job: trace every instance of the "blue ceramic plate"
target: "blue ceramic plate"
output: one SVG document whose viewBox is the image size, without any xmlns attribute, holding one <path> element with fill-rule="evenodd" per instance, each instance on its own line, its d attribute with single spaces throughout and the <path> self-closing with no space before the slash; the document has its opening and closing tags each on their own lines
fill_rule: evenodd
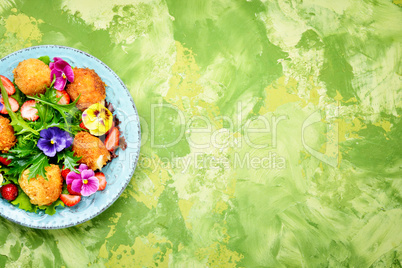
<svg viewBox="0 0 402 268">
<path fill-rule="evenodd" d="M 53 45 L 46 45 L 32 47 L 20 50 L 9 55 L 0 60 L 0 74 L 4 75 L 12 80 L 13 78 L 12 70 L 23 60 L 31 58 L 36 58 L 47 55 L 52 59 L 55 57 L 61 57 L 72 65 L 77 67 L 94 69 L 101 78 L 107 85 L 106 92 L 108 101 L 112 103 L 115 109 L 115 113 L 121 122 L 120 128 L 127 142 L 128 146 L 126 150 L 118 150 L 119 157 L 115 159 L 102 169 L 106 176 L 108 184 L 104 191 L 98 192 L 91 196 L 82 198 L 81 202 L 72 208 L 66 207 L 56 207 L 56 214 L 51 216 L 41 212 L 39 214 L 27 212 L 14 206 L 2 198 L 0 198 L 0 215 L 5 218 L 18 224 L 33 228 L 44 229 L 59 229 L 74 226 L 89 220 L 100 214 L 116 201 L 131 180 L 138 160 L 140 148 L 140 127 L 138 114 L 135 105 L 129 92 L 121 80 L 111 69 L 98 59 L 84 52 L 73 48 Z"/>
</svg>

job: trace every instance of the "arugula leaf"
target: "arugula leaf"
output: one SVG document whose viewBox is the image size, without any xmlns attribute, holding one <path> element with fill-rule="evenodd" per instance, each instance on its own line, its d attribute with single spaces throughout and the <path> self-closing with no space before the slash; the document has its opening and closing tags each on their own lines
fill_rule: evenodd
<svg viewBox="0 0 402 268">
<path fill-rule="evenodd" d="M 31 132 L 36 135 L 40 134 L 35 130 L 33 129 L 23 120 L 19 119 L 16 115 L 12 110 L 10 105 L 8 96 L 7 92 L 4 87 L 2 82 L 0 79 L 0 84 L 1 92 L 4 102 L 4 104 L 9 115 L 11 119 L 11 125 L 13 125 L 15 130 L 19 132 L 16 134 L 21 134 L 27 132 Z"/>
<path fill-rule="evenodd" d="M 70 170 L 75 172 L 78 173 L 78 172 L 75 167 L 78 165 L 78 161 L 82 158 L 74 156 L 74 152 L 69 150 L 62 150 L 64 151 L 60 152 L 57 154 L 58 158 L 58 162 L 62 161 L 64 159 L 63 163 L 65 167 L 66 168 L 70 169 Z"/>
<path fill-rule="evenodd" d="M 24 102 L 25 102 L 26 98 L 25 94 L 23 94 L 15 83 L 14 82 L 14 86 L 16 91 L 13 95 L 12 97 L 18 102 L 21 107 Z"/>
<path fill-rule="evenodd" d="M 50 61 L 50 60 L 49 56 L 42 56 L 38 58 L 40 60 L 46 64 L 49 65 Z"/>
<path fill-rule="evenodd" d="M 19 139 L 17 144 L 11 149 L 7 155 L 13 158 L 16 156 L 19 158 L 23 158 L 35 153 L 36 145 L 34 141 L 29 141 L 25 139 Z"/>
<path fill-rule="evenodd" d="M 67 116 L 74 117 L 75 114 L 79 111 L 76 107 L 76 103 L 77 103 L 80 97 L 80 96 L 73 102 L 69 104 L 65 105 L 63 105 L 56 103 L 60 100 L 61 96 L 60 98 L 56 96 L 56 92 L 55 89 L 53 89 L 49 88 L 45 93 L 38 96 L 27 96 L 28 98 L 36 100 L 44 104 L 48 105 L 59 112 L 62 116 L 63 117 L 66 124 L 68 125 L 68 121 Z"/>
<path fill-rule="evenodd" d="M 19 178 L 22 172 L 26 169 L 27 169 L 30 164 L 31 164 L 27 158 L 15 158 L 17 159 L 13 159 L 13 160 L 9 166 L 9 169 L 7 173 L 6 171 L 6 175 L 9 176 L 17 177 Z"/>
<path fill-rule="evenodd" d="M 32 165 L 28 166 L 29 170 L 28 183 L 31 178 L 36 178 L 38 174 L 47 180 L 46 174 L 45 167 L 50 166 L 48 157 L 45 154 L 41 153 L 42 154 L 37 154 L 37 155 L 33 157 L 31 161 Z"/>
</svg>

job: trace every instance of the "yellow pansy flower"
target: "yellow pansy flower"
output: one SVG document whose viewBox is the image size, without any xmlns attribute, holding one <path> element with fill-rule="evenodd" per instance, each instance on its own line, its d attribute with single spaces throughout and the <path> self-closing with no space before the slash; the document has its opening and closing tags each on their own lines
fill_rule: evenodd
<svg viewBox="0 0 402 268">
<path fill-rule="evenodd" d="M 92 135 L 99 136 L 103 135 L 112 127 L 113 123 L 113 116 L 111 112 L 102 104 L 97 103 L 92 105 L 83 112 L 82 116 L 82 120 L 85 126 L 89 131 Z"/>
</svg>

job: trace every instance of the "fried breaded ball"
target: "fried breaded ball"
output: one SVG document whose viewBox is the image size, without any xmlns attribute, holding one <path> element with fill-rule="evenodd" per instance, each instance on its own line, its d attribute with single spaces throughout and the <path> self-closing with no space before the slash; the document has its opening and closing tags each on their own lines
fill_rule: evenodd
<svg viewBox="0 0 402 268">
<path fill-rule="evenodd" d="M 10 124 L 10 120 L 2 116 L 0 116 L 0 152 L 5 153 L 13 147 L 17 141 L 15 136 L 13 127 Z"/>
<path fill-rule="evenodd" d="M 25 170 L 22 174 L 19 180 L 19 184 L 21 188 L 28 196 L 32 204 L 40 206 L 45 205 L 49 205 L 56 201 L 59 197 L 62 192 L 63 180 L 59 166 L 53 164 L 45 168 L 47 180 L 41 176 L 38 175 L 36 178 L 32 178 L 28 181 L 29 170 Z"/>
<path fill-rule="evenodd" d="M 103 103 L 106 97 L 105 84 L 94 70 L 86 68 L 73 68 L 74 76 L 74 82 L 67 85 L 66 90 L 69 95 L 74 102 L 78 97 L 81 93 L 81 96 L 76 105 L 79 110 L 84 110 L 93 104 L 98 103 Z"/>
<path fill-rule="evenodd" d="M 47 87 L 49 87 L 51 83 L 51 77 L 50 75 L 51 71 L 48 65 L 41 61 L 37 59 L 32 58 L 23 61 L 19 63 L 17 67 L 13 71 L 14 75 L 15 83 L 22 92 L 27 95 L 33 96 L 37 94 L 41 94 L 45 93 Z"/>
<path fill-rule="evenodd" d="M 92 135 L 87 132 L 80 132 L 75 136 L 72 148 L 73 152 L 74 150 L 74 155 L 78 157 L 82 157 L 79 162 L 87 165 L 90 169 L 94 170 L 101 169 L 111 158 L 109 151 L 106 148 L 103 142 L 98 138 Z"/>
</svg>

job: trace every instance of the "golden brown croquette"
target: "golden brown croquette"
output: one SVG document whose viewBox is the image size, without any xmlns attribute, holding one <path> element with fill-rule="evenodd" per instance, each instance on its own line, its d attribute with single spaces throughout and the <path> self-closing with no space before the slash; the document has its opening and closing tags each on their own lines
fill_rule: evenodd
<svg viewBox="0 0 402 268">
<path fill-rule="evenodd" d="M 29 170 L 25 170 L 22 174 L 19 180 L 19 184 L 21 188 L 28 196 L 32 204 L 40 206 L 45 205 L 49 205 L 56 201 L 59 197 L 62 192 L 63 180 L 59 166 L 53 164 L 45 168 L 47 180 L 41 176 L 38 175 L 36 178 L 32 178 L 28 181 Z"/>
<path fill-rule="evenodd" d="M 93 104 L 97 103 L 101 103 L 105 100 L 106 96 L 105 84 L 94 70 L 86 68 L 73 68 L 74 76 L 74 82 L 67 85 L 66 90 L 69 95 L 74 102 L 78 97 L 81 93 L 81 96 L 77 103 L 77 108 L 83 111 Z"/>
<path fill-rule="evenodd" d="M 15 136 L 13 127 L 10 125 L 10 121 L 9 119 L 2 116 L 0 116 L 0 152 L 5 153 L 13 147 L 17 141 Z"/>
<path fill-rule="evenodd" d="M 101 169 L 111 158 L 109 151 L 106 148 L 103 142 L 98 138 L 92 135 L 87 132 L 80 132 L 75 136 L 72 148 L 73 152 L 74 150 L 74 155 L 78 157 L 82 157 L 79 162 L 87 165 L 90 169 L 95 170 Z"/>
<path fill-rule="evenodd" d="M 48 65 L 41 61 L 37 59 L 32 58 L 23 61 L 19 63 L 17 67 L 13 71 L 14 75 L 15 83 L 18 87 L 24 94 L 32 96 L 37 94 L 41 94 L 45 93 L 47 87 L 49 87 L 51 83 L 51 79 L 50 75 L 51 71 Z"/>
</svg>

